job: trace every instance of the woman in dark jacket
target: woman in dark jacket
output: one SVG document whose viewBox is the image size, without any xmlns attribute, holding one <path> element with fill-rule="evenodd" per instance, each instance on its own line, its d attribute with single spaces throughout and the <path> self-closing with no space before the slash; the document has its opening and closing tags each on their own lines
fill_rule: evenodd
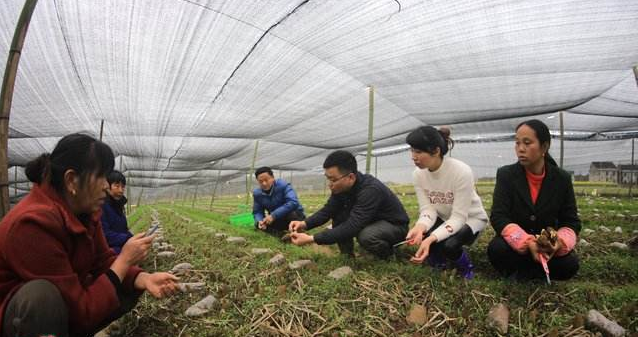
<svg viewBox="0 0 638 337">
<path fill-rule="evenodd" d="M 497 235 L 488 245 L 488 256 L 492 265 L 505 276 L 514 275 L 517 279 L 546 278 L 545 265 L 552 279 L 568 279 L 574 276 L 579 268 L 579 261 L 573 249 L 581 226 L 577 213 L 577 207 L 570 175 L 558 167 L 548 151 L 550 146 L 551 137 L 547 126 L 539 120 L 529 120 L 518 125 L 516 129 L 516 144 L 515 148 L 518 159 L 517 163 L 498 169 L 490 221 Z M 554 240 L 537 239 L 542 230 L 549 227 L 556 231 Z"/>
<path fill-rule="evenodd" d="M 170 295 L 176 291 L 176 277 L 168 273 L 146 273 L 136 266 L 148 253 L 153 237 L 143 237 L 144 233 L 133 236 L 123 247 L 120 255 L 116 256 L 106 243 L 100 224 L 100 211 L 106 196 L 105 191 L 108 186 L 106 176 L 114 167 L 114 155 L 107 145 L 87 135 L 73 134 L 62 138 L 51 154 L 44 154 L 27 164 L 25 172 L 34 185 L 30 193 L 5 216 L 0 225 L 0 336 L 34 337 L 43 335 L 60 337 L 92 335 L 134 307 L 140 294 L 145 290 L 159 298 Z"/>
</svg>

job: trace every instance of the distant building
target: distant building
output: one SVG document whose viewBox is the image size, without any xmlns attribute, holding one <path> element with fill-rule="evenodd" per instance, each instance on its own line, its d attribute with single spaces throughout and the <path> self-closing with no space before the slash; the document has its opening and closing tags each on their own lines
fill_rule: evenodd
<svg viewBox="0 0 638 337">
<path fill-rule="evenodd" d="M 636 184 L 638 177 L 638 165 L 632 165 L 629 164 L 625 165 L 618 165 L 618 172 L 619 178 L 618 183 L 623 185 Z"/>
<path fill-rule="evenodd" d="M 590 166 L 589 175 L 589 181 L 602 182 L 607 182 L 618 183 L 618 168 L 611 162 L 608 161 L 604 162 L 592 162 Z"/>
</svg>

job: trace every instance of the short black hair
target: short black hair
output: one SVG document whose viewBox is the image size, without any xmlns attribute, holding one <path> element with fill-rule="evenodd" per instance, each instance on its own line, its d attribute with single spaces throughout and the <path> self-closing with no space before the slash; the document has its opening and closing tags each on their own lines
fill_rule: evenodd
<svg viewBox="0 0 638 337">
<path fill-rule="evenodd" d="M 274 177 L 274 174 L 271 168 L 266 166 L 262 166 L 264 167 L 259 167 L 255 172 L 255 178 L 258 178 L 259 175 L 263 173 L 267 173 L 272 177 Z"/>
<path fill-rule="evenodd" d="M 343 150 L 338 150 L 329 154 L 325 160 L 323 164 L 323 168 L 327 169 L 331 167 L 337 167 L 341 174 L 357 173 L 357 162 L 354 156 L 350 152 Z"/>
<path fill-rule="evenodd" d="M 120 171 L 114 170 L 107 176 L 107 180 L 109 184 L 109 186 L 115 183 L 119 183 L 125 186 L 126 184 L 126 178 Z"/>
</svg>

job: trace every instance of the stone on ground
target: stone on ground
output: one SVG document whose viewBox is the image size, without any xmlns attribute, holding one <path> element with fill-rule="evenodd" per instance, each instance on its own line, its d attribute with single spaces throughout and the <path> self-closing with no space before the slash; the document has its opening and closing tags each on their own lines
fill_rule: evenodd
<svg viewBox="0 0 638 337">
<path fill-rule="evenodd" d="M 157 257 L 164 258 L 171 258 L 175 256 L 176 254 L 175 252 L 169 251 L 162 251 L 164 252 L 159 252 L 157 255 Z"/>
<path fill-rule="evenodd" d="M 185 315 L 191 317 L 201 316 L 201 315 L 205 314 L 215 307 L 214 306 L 219 302 L 214 296 L 209 295 L 186 310 Z"/>
<path fill-rule="evenodd" d="M 336 269 L 330 272 L 328 275 L 330 277 L 338 280 L 346 277 L 352 274 L 353 270 L 348 266 L 344 266 Z"/>
<path fill-rule="evenodd" d="M 203 282 L 191 282 L 189 283 L 178 283 L 177 286 L 180 291 L 188 293 L 189 292 L 194 292 L 202 290 L 207 285 Z"/>
<path fill-rule="evenodd" d="M 283 254 L 280 253 L 280 254 L 275 255 L 274 257 L 269 260 L 269 263 L 273 265 L 279 265 L 284 264 L 286 260 Z"/>
<path fill-rule="evenodd" d="M 501 334 L 507 334 L 508 329 L 509 317 L 509 310 L 507 306 L 503 303 L 499 303 L 490 309 L 488 316 L 488 325 L 495 327 Z"/>
<path fill-rule="evenodd" d="M 609 246 L 623 250 L 628 250 L 628 245 L 623 243 L 617 242 L 612 242 Z"/>
<path fill-rule="evenodd" d="M 252 254 L 256 255 L 260 255 L 269 254 L 273 251 L 272 250 L 268 248 L 254 248 L 251 250 Z"/>
<path fill-rule="evenodd" d="M 591 309 L 588 313 L 586 319 L 588 328 L 593 328 L 598 330 L 603 333 L 603 335 L 610 337 L 620 337 L 626 335 L 626 330 L 615 322 L 610 320 L 596 310 Z"/>
<path fill-rule="evenodd" d="M 406 316 L 406 321 L 410 324 L 417 326 L 421 326 L 427 323 L 427 312 L 426 308 L 422 305 L 413 305 L 407 317 Z"/>
<path fill-rule="evenodd" d="M 298 260 L 293 262 L 289 264 L 289 268 L 293 270 L 301 269 L 310 267 L 314 265 L 314 262 L 310 260 L 305 259 L 303 260 Z"/>
<path fill-rule="evenodd" d="M 237 244 L 244 244 L 247 242 L 245 238 L 241 237 L 228 237 L 226 240 L 227 242 Z"/>
</svg>

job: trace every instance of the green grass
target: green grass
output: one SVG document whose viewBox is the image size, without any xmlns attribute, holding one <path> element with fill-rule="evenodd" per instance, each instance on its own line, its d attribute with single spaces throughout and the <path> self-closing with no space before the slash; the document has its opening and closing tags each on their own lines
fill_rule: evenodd
<svg viewBox="0 0 638 337">
<path fill-rule="evenodd" d="M 638 333 L 638 270 L 637 252 L 619 251 L 606 245 L 613 241 L 626 242 L 638 226 L 638 203 L 625 197 L 603 197 L 579 192 L 578 203 L 584 228 L 597 228 L 600 224 L 624 229 L 622 234 L 612 232 L 581 235 L 593 245 L 577 249 L 581 262 L 581 270 L 573 280 L 546 285 L 541 282 L 517 283 L 499 278 L 488 262 L 484 249 L 495 233 L 488 227 L 470 250 L 477 274 L 474 280 L 467 282 L 457 277 L 454 272 L 437 272 L 425 267 L 412 265 L 405 260 L 380 261 L 365 257 L 352 260 L 339 256 L 335 247 L 297 247 L 250 228 L 230 226 L 227 217 L 237 211 L 237 204 L 245 202 L 245 198 L 227 197 L 217 199 L 212 212 L 208 212 L 210 199 L 199 199 L 193 209 L 191 203 L 167 203 L 140 207 L 128 218 L 135 232 L 144 230 L 150 223 L 151 207 L 159 211 L 166 239 L 176 247 L 177 257 L 166 262 L 151 256 L 143 266 L 148 270 L 166 271 L 179 262 L 191 262 L 197 270 L 182 279 L 186 281 L 206 281 L 206 292 L 194 294 L 180 294 L 170 299 L 156 300 L 145 294 L 136 309 L 123 320 L 128 336 L 309 336 L 313 334 L 323 336 L 496 336 L 497 332 L 487 325 L 486 318 L 491 306 L 502 301 L 510 307 L 509 336 L 562 336 L 572 332 L 572 336 L 593 336 L 592 332 L 573 326 L 590 309 L 597 309 L 609 318 L 616 320 L 634 334 Z M 184 316 L 184 310 L 210 292 L 220 299 L 220 306 L 203 317 L 194 319 Z M 317 263 L 315 268 L 293 271 L 284 266 L 271 267 L 267 260 L 277 252 L 284 253 L 288 262 L 300 259 L 311 259 Z M 416 219 L 418 206 L 410 186 L 393 186 L 412 219 Z M 413 304 L 425 305 L 429 322 L 426 326 L 411 326 L 405 319 Z M 327 200 L 323 194 L 301 194 L 301 200 L 308 213 L 316 211 Z M 336 281 L 326 277 L 330 271 L 345 264 L 356 272 L 348 279 Z M 215 237 L 216 231 L 248 239 L 247 246 L 235 246 Z M 493 184 L 481 183 L 477 188 L 489 212 Z M 266 256 L 252 256 L 250 248 L 271 248 L 274 253 Z M 602 189 L 614 186 L 588 184 L 575 188 Z M 405 253 L 412 253 L 414 249 L 406 248 Z"/>
</svg>

